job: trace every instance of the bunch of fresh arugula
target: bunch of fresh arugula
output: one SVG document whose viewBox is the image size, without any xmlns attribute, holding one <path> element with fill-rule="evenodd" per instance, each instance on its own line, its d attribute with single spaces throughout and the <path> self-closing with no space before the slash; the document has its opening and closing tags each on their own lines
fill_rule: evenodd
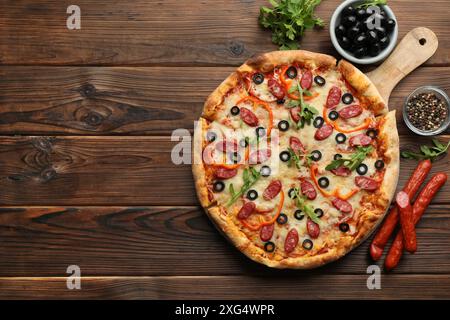
<svg viewBox="0 0 450 320">
<path fill-rule="evenodd" d="M 318 224 L 320 223 L 320 219 L 319 218 L 314 211 L 314 208 L 306 203 L 306 198 L 304 195 L 300 195 L 298 187 L 293 189 L 294 196 L 294 200 L 297 207 L 298 208 L 303 212 L 305 212 L 312 221 Z"/>
<path fill-rule="evenodd" d="M 420 153 L 407 150 L 401 152 L 401 156 L 404 158 L 409 159 L 413 159 L 420 160 L 429 159 L 432 161 L 437 160 L 435 159 L 441 155 L 446 153 L 450 145 L 450 141 L 445 145 L 436 139 L 432 139 L 433 144 L 434 145 L 430 147 L 423 144 L 420 148 Z"/>
<path fill-rule="evenodd" d="M 327 165 L 325 169 L 328 170 L 333 170 L 338 168 L 342 166 L 346 167 L 352 171 L 356 169 L 364 160 L 369 153 L 372 152 L 373 148 L 372 146 L 368 146 L 364 147 L 358 146 L 356 150 L 350 157 L 351 158 L 342 158 L 335 160 L 334 160 L 329 164 Z"/>
<path fill-rule="evenodd" d="M 229 191 L 231 195 L 231 198 L 225 206 L 229 206 L 235 202 L 243 195 L 257 182 L 261 175 L 258 171 L 253 168 L 249 168 L 251 169 L 244 169 L 243 174 L 243 184 L 240 190 L 236 192 L 232 183 L 230 183 L 229 187 Z"/>
<path fill-rule="evenodd" d="M 317 5 L 321 4 L 321 0 L 268 0 L 272 6 L 271 8 L 264 6 L 260 7 L 260 14 L 259 18 L 260 24 L 265 28 L 272 30 L 272 42 L 280 47 L 280 50 L 291 50 L 298 49 L 299 45 L 298 41 L 302 36 L 305 30 L 313 28 L 315 26 L 324 27 L 324 21 L 314 15 L 314 11 Z"/>
<path fill-rule="evenodd" d="M 302 167 L 302 159 L 304 163 L 305 164 L 309 167 L 311 165 L 312 159 L 312 155 L 310 154 L 296 154 L 292 148 L 288 148 L 288 151 L 290 155 L 290 160 L 289 165 L 290 165 L 294 164 L 298 170 L 299 169 Z"/>
<path fill-rule="evenodd" d="M 289 108 L 300 107 L 300 111 L 299 114 L 300 120 L 297 124 L 297 129 L 304 128 L 305 124 L 310 125 L 314 115 L 318 114 L 318 110 L 311 105 L 304 102 L 303 95 L 311 96 L 311 92 L 305 89 L 302 89 L 298 82 L 292 85 L 288 92 L 291 93 L 298 92 L 299 96 L 298 100 L 290 100 L 286 107 Z"/>
</svg>

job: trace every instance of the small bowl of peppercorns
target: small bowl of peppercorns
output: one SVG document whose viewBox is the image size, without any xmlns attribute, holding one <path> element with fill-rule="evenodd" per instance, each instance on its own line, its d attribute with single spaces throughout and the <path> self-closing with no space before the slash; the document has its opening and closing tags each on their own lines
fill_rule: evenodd
<svg viewBox="0 0 450 320">
<path fill-rule="evenodd" d="M 416 89 L 407 97 L 403 109 L 403 119 L 410 130 L 417 134 L 424 136 L 430 136 L 439 134 L 445 131 L 450 126 L 450 100 L 446 93 L 442 90 L 433 86 L 424 86 Z"/>
</svg>

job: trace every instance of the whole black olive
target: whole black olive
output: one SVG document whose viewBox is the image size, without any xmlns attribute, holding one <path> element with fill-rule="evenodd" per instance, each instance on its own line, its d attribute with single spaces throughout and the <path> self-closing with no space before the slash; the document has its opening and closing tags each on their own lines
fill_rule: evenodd
<svg viewBox="0 0 450 320">
<path fill-rule="evenodd" d="M 353 26 L 356 22 L 357 20 L 355 16 L 354 15 L 351 15 L 344 17 L 341 22 L 344 26 L 348 28 Z"/>
<path fill-rule="evenodd" d="M 213 188 L 214 192 L 220 192 L 224 190 L 225 188 L 225 184 L 221 181 L 216 181 L 215 183 L 214 181 Z"/>
<path fill-rule="evenodd" d="M 352 43 L 348 37 L 345 36 L 339 39 L 338 40 L 339 45 L 344 49 L 349 50 L 352 44 Z"/>
<path fill-rule="evenodd" d="M 388 19 L 385 26 L 387 31 L 390 32 L 395 29 L 396 23 L 394 19 Z"/>
<path fill-rule="evenodd" d="M 261 176 L 266 177 L 270 176 L 271 172 L 271 168 L 268 166 L 262 166 L 260 170 L 260 172 Z"/>
<path fill-rule="evenodd" d="M 361 48 L 357 48 L 353 53 L 356 58 L 362 58 L 367 55 L 367 48 L 365 47 L 359 47 Z"/>
<path fill-rule="evenodd" d="M 341 17 L 345 17 L 353 14 L 355 11 L 354 7 L 350 6 L 345 7 L 342 11 L 341 15 L 343 16 Z"/>
<path fill-rule="evenodd" d="M 379 39 L 380 39 L 386 36 L 387 34 L 387 32 L 385 28 L 383 27 L 379 27 L 374 29 L 372 29 L 376 31 Z"/>
<path fill-rule="evenodd" d="M 372 44 L 377 43 L 379 39 L 378 36 L 377 32 L 374 30 L 371 30 L 367 31 L 366 35 L 369 43 Z"/>
<path fill-rule="evenodd" d="M 361 8 L 357 10 L 356 10 L 355 14 L 357 18 L 357 20 L 362 21 L 367 17 L 367 14 L 365 9 Z"/>
<path fill-rule="evenodd" d="M 240 110 L 238 106 L 233 106 L 230 111 L 230 113 L 234 116 L 238 115 L 240 112 Z"/>
<path fill-rule="evenodd" d="M 379 43 L 376 43 L 372 44 L 369 48 L 369 55 L 373 57 L 377 56 L 380 53 L 381 49 L 380 45 Z"/>
<path fill-rule="evenodd" d="M 361 33 L 361 29 L 359 27 L 355 26 L 353 27 L 352 27 L 348 30 L 347 35 L 348 38 L 353 40 L 354 39 Z"/>
<path fill-rule="evenodd" d="M 354 43 L 356 47 L 360 47 L 364 46 L 367 42 L 367 36 L 363 33 L 361 33 L 355 37 L 354 42 Z"/>
<path fill-rule="evenodd" d="M 339 25 L 335 28 L 335 34 L 337 38 L 342 38 L 345 34 L 346 36 L 347 29 L 341 24 Z"/>
<path fill-rule="evenodd" d="M 386 36 L 382 38 L 379 41 L 380 47 L 381 49 L 385 49 L 389 44 L 390 40 L 388 36 Z"/>
</svg>

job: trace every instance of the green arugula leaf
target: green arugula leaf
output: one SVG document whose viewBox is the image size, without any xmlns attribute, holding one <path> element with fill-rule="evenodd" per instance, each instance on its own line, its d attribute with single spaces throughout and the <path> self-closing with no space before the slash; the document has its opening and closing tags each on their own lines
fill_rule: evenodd
<svg viewBox="0 0 450 320">
<path fill-rule="evenodd" d="M 241 188 L 238 192 L 235 192 L 234 187 L 231 187 L 231 183 L 230 186 L 230 192 L 232 195 L 231 199 L 227 202 L 226 206 L 228 207 L 238 200 L 241 196 L 245 194 L 259 179 L 261 175 L 260 174 L 257 170 L 252 167 L 252 168 L 248 169 L 244 169 L 243 174 L 243 184 Z M 231 188 L 232 190 L 234 192 L 231 192 Z"/>
<path fill-rule="evenodd" d="M 321 2 L 321 0 L 268 0 L 272 7 L 270 8 L 263 5 L 260 9 L 259 21 L 262 26 L 271 30 L 272 32 L 272 42 L 279 46 L 280 50 L 293 50 L 299 48 L 298 40 L 302 37 L 306 29 L 310 29 L 316 26 L 320 27 L 324 27 L 324 21 L 314 15 L 314 10 Z"/>
<path fill-rule="evenodd" d="M 448 149 L 450 145 L 450 140 L 446 145 L 442 143 L 436 139 L 432 139 L 433 146 L 428 146 L 424 145 L 420 146 L 420 152 L 415 152 L 408 150 L 402 151 L 401 154 L 402 158 L 420 160 L 429 159 L 434 162 L 440 155 L 447 153 Z"/>
<path fill-rule="evenodd" d="M 310 219 L 314 222 L 318 224 L 320 224 L 320 220 L 319 218 L 314 211 L 314 207 L 306 203 L 307 199 L 304 195 L 300 195 L 299 190 L 298 188 L 294 188 L 294 196 L 295 194 L 294 200 L 297 207 L 298 208 L 307 214 Z"/>
<path fill-rule="evenodd" d="M 387 0 L 368 0 L 361 4 L 355 7 L 358 8 L 367 8 L 371 6 L 387 5 Z"/>
<path fill-rule="evenodd" d="M 369 153 L 372 152 L 373 148 L 372 146 L 368 146 L 364 147 L 358 146 L 355 153 L 354 153 L 349 157 L 351 158 L 343 158 L 335 160 L 334 160 L 324 168 L 329 171 L 330 171 L 338 168 L 342 166 L 344 166 L 353 171 L 361 164 Z"/>
</svg>

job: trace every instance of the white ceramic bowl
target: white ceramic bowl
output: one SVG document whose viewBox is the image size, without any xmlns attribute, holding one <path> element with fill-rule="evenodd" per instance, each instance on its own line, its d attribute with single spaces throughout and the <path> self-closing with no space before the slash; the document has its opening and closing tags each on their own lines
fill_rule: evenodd
<svg viewBox="0 0 450 320">
<path fill-rule="evenodd" d="M 388 46 L 380 52 L 378 56 L 372 57 L 365 57 L 360 59 L 355 57 L 349 52 L 343 49 L 339 44 L 337 38 L 335 34 L 335 29 L 340 23 L 341 13 L 345 7 L 352 5 L 357 5 L 365 2 L 361 0 L 346 0 L 337 7 L 333 14 L 331 18 L 330 25 L 330 32 L 331 40 L 335 48 L 345 59 L 358 64 L 372 64 L 384 60 L 392 51 L 395 47 L 397 42 L 398 34 L 398 23 L 396 18 L 392 10 L 386 5 L 381 6 L 386 13 L 388 18 L 395 20 L 396 24 L 394 30 L 389 34 L 390 38 L 390 42 Z"/>
</svg>

